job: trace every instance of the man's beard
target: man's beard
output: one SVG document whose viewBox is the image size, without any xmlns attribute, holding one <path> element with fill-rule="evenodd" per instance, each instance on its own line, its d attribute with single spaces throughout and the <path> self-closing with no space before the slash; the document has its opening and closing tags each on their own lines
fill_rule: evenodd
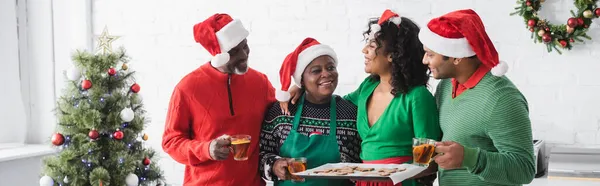
<svg viewBox="0 0 600 186">
<path fill-rule="evenodd" d="M 239 75 L 243 75 L 243 74 L 247 73 L 247 72 L 249 68 L 249 66 L 246 66 L 246 68 L 241 70 L 237 67 L 234 68 L 234 73 Z"/>
</svg>

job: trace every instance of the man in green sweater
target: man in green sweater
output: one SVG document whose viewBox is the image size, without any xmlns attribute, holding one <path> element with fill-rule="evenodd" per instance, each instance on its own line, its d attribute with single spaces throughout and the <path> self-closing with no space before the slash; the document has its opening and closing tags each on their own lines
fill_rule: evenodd
<svg viewBox="0 0 600 186">
<path fill-rule="evenodd" d="M 441 186 L 470 185 L 468 186 L 519 185 L 530 183 L 535 175 L 532 133 L 526 99 L 511 81 L 503 75 L 507 70 L 507 66 L 504 62 L 500 62 L 497 52 L 487 35 L 483 24 L 479 16 L 472 9 L 455 11 L 431 20 L 425 28 L 421 29 L 419 37 L 424 46 L 426 53 L 423 59 L 423 63 L 429 66 L 434 78 L 443 80 L 439 83 L 435 95 L 439 110 L 440 125 L 443 133 L 442 142 L 437 143 L 435 162 L 439 165 L 439 182 Z"/>
</svg>

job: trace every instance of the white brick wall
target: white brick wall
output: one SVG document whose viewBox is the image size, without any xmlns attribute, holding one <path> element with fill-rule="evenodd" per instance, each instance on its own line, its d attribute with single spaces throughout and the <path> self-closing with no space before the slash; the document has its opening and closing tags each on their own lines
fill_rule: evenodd
<svg viewBox="0 0 600 186">
<path fill-rule="evenodd" d="M 574 50 L 563 54 L 547 53 L 542 45 L 533 43 L 520 17 L 508 16 L 515 6 L 514 1 L 498 0 L 477 1 L 473 0 L 406 0 L 402 1 L 386 0 L 300 0 L 292 1 L 270 0 L 231 0 L 209 1 L 185 0 L 172 1 L 168 0 L 95 0 L 93 10 L 94 34 L 100 34 L 105 24 L 113 34 L 122 37 L 113 44 L 125 46 L 133 59 L 131 67 L 138 72 L 137 77 L 141 85 L 146 107 L 153 121 L 148 126 L 149 142 L 154 149 L 161 150 L 160 144 L 167 106 L 172 89 L 179 79 L 206 61 L 209 55 L 199 44 L 193 43 L 192 28 L 194 24 L 217 12 L 224 12 L 241 19 L 251 33 L 248 39 L 251 49 L 250 66 L 266 74 L 278 88 L 278 72 L 282 59 L 305 37 L 310 36 L 332 46 L 338 53 L 340 60 L 340 82 L 337 93 L 344 94 L 354 89 L 366 75 L 363 71 L 361 34 L 366 27 L 367 18 L 378 16 L 385 8 L 392 8 L 423 25 L 432 17 L 460 8 L 473 8 L 481 15 L 502 59 L 512 65 L 508 75 L 528 98 L 535 137 L 556 144 L 579 146 L 600 146 L 600 82 L 596 72 L 600 67 L 600 19 L 592 25 L 589 34 L 594 40 L 575 46 Z M 573 8 L 572 1 L 548 1 L 542 14 L 552 21 L 564 21 L 569 17 L 568 9 Z M 184 168 L 163 154 L 161 162 L 170 183 L 180 186 Z"/>
</svg>

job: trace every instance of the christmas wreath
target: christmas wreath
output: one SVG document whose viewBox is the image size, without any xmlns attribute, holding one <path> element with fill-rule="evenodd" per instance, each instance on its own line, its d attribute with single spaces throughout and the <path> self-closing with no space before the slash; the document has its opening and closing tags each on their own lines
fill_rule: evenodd
<svg viewBox="0 0 600 186">
<path fill-rule="evenodd" d="M 593 19 L 600 17 L 600 8 L 597 7 L 596 2 L 599 0 L 574 0 L 574 3 L 578 10 L 575 12 L 571 10 L 572 17 L 567 20 L 567 24 L 554 25 L 545 19 L 541 19 L 537 14 L 545 0 L 517 0 L 518 6 L 514 8 L 516 11 L 510 14 L 511 16 L 517 14 L 523 17 L 529 31 L 532 32 L 532 37 L 535 43 L 542 42 L 546 45 L 548 52 L 551 52 L 554 48 L 559 54 L 563 53 L 558 49 L 561 48 L 571 50 L 573 42 L 585 42 L 580 38 L 592 39 L 586 33 Z"/>
</svg>

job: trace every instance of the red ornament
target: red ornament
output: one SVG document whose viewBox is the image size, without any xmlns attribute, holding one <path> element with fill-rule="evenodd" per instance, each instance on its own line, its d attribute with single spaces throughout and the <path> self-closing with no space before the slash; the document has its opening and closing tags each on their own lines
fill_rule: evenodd
<svg viewBox="0 0 600 186">
<path fill-rule="evenodd" d="M 542 40 L 547 43 L 551 41 L 552 39 L 551 35 L 550 34 L 546 34 L 542 36 Z"/>
<path fill-rule="evenodd" d="M 92 83 L 91 81 L 86 79 L 87 80 L 83 80 L 81 85 L 84 90 L 87 90 L 91 88 L 92 87 Z"/>
<path fill-rule="evenodd" d="M 567 42 L 564 40 L 560 40 L 559 42 L 562 47 L 565 48 L 567 46 Z"/>
<path fill-rule="evenodd" d="M 578 25 L 582 26 L 580 25 L 584 25 L 584 21 L 583 18 L 579 18 L 577 19 Z"/>
<path fill-rule="evenodd" d="M 527 23 L 529 27 L 534 27 L 536 25 L 536 21 L 533 19 L 528 20 L 528 23 Z"/>
<path fill-rule="evenodd" d="M 123 139 L 124 135 L 125 134 L 121 131 L 117 130 L 118 131 L 114 132 L 113 137 L 114 139 L 119 140 Z"/>
<path fill-rule="evenodd" d="M 596 16 L 600 17 L 600 8 L 596 8 L 595 11 L 594 11 Z"/>
<path fill-rule="evenodd" d="M 138 93 L 139 92 L 141 87 L 140 88 L 139 84 L 136 83 L 131 86 L 131 91 L 134 93 Z"/>
<path fill-rule="evenodd" d="M 152 162 L 151 161 L 148 157 L 145 157 L 143 161 L 143 164 L 147 166 L 148 165 Z"/>
<path fill-rule="evenodd" d="M 93 129 L 88 133 L 88 137 L 89 135 L 90 139 L 95 140 L 99 137 L 99 134 L 97 130 Z"/>
<path fill-rule="evenodd" d="M 52 144 L 54 144 L 56 146 L 62 145 L 64 142 L 64 136 L 62 134 L 58 133 L 57 133 L 53 135 L 51 139 Z"/>
<path fill-rule="evenodd" d="M 116 71 L 115 68 L 109 68 L 108 73 L 111 77 L 112 76 L 116 75 Z"/>
<path fill-rule="evenodd" d="M 569 18 L 567 22 L 567 24 L 569 27 L 574 28 L 578 26 L 578 20 L 575 18 Z"/>
<path fill-rule="evenodd" d="M 526 4 L 527 6 L 531 6 L 531 2 L 529 1 L 527 1 Z"/>
</svg>

